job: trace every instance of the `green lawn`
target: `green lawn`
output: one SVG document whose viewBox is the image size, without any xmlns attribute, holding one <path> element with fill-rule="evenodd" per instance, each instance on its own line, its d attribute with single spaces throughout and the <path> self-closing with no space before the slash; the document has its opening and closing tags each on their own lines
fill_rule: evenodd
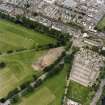
<svg viewBox="0 0 105 105">
<path fill-rule="evenodd" d="M 65 82 L 66 78 L 67 70 L 69 66 L 66 64 L 64 68 L 62 68 L 63 70 L 59 72 L 60 73 L 50 78 L 45 81 L 44 82 L 38 89 L 36 89 L 34 93 L 30 94 L 28 98 L 26 97 L 27 98 L 22 97 L 24 98 L 22 99 L 28 99 L 24 101 L 24 100 L 21 100 L 21 102 L 15 105 L 61 105 L 61 103 L 62 97 L 64 93 L 64 89 L 66 81 Z M 47 91 L 50 91 L 48 92 L 44 92 L 47 88 Z"/>
<path fill-rule="evenodd" d="M 48 87 L 56 97 L 54 101 L 50 104 L 48 105 L 61 105 L 63 94 L 64 96 L 64 92 L 66 81 L 67 71 L 69 68 L 69 64 L 65 64 L 64 68 L 62 68 L 63 70 L 58 74 L 52 78 L 50 78 L 50 79 L 46 81 L 44 85 Z"/>
<path fill-rule="evenodd" d="M 5 97 L 8 93 L 9 92 L 13 90 L 13 89 L 17 87 L 21 84 L 29 80 L 31 80 L 33 75 L 35 74 L 37 75 L 41 73 L 42 72 L 37 72 L 31 67 L 32 63 L 36 61 L 45 51 L 37 51 L 31 50 L 29 49 L 36 45 L 45 45 L 51 43 L 56 43 L 56 39 L 50 37 L 46 35 L 41 34 L 30 29 L 28 29 L 19 25 L 13 23 L 2 19 L 0 19 L 0 52 L 5 52 L 11 50 L 15 50 L 25 48 L 30 50 L 27 50 L 19 52 L 13 52 L 12 54 L 8 54 L 10 55 L 4 53 L 3 55 L 0 55 L 0 62 L 4 62 L 6 63 L 6 67 L 4 69 L 0 69 L 0 98 Z"/>
<path fill-rule="evenodd" d="M 56 40 L 46 35 L 41 34 L 32 30 L 26 28 L 19 25 L 17 25 L 11 22 L 4 20 L 0 19 L 0 51 L 5 51 L 14 49 L 25 48 L 31 48 L 32 46 L 39 45 L 43 45 L 56 42 Z"/>
<path fill-rule="evenodd" d="M 70 84 L 69 88 L 68 97 L 69 98 L 77 102 L 78 102 L 83 105 L 90 105 L 90 103 L 94 94 L 95 93 L 91 91 L 90 88 L 86 87 L 83 86 L 75 82 L 71 81 Z"/>
<path fill-rule="evenodd" d="M 48 88 L 44 87 L 43 88 L 36 92 L 34 93 L 36 94 L 33 94 L 27 97 L 20 99 L 23 101 L 19 104 L 22 105 L 47 105 L 52 102 L 55 98 L 54 94 L 52 94 L 52 93 Z"/>
<path fill-rule="evenodd" d="M 44 53 L 46 52 L 42 51 L 37 51 L 39 52 L 33 51 L 26 51 L 24 52 L 16 53 L 12 55 L 6 55 L 0 56 L 0 62 L 4 61 L 6 63 L 6 67 L 4 69 L 0 69 L 0 98 L 1 98 L 7 95 L 9 91 L 10 91 L 17 87 L 21 84 L 24 83 L 24 82 L 32 79 L 32 75 L 35 74 L 37 75 L 41 72 L 36 72 L 31 66 L 33 62 L 34 62 Z"/>
<path fill-rule="evenodd" d="M 100 22 L 99 20 L 99 22 L 96 27 L 98 27 L 96 28 L 102 31 L 105 31 L 105 18 L 104 16 L 101 20 Z"/>
</svg>

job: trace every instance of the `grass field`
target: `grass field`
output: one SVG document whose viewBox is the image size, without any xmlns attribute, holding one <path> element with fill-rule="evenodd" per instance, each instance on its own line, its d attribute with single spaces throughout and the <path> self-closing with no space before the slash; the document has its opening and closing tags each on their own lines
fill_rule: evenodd
<svg viewBox="0 0 105 105">
<path fill-rule="evenodd" d="M 32 30 L 26 28 L 19 25 L 17 25 L 8 21 L 4 20 L 1 20 L 0 18 L 0 51 L 2 51 L 0 52 L 14 49 L 25 48 L 31 48 L 32 46 L 39 45 L 43 45 L 56 42 L 56 40 L 46 35 L 41 34 Z"/>
<path fill-rule="evenodd" d="M 35 94 L 33 94 L 30 96 L 23 98 L 21 103 L 19 104 L 22 105 L 47 105 L 52 102 L 55 98 L 55 97 L 49 89 L 45 87 L 44 87 L 38 91 L 35 92 Z"/>
<path fill-rule="evenodd" d="M 1 98 L 7 95 L 7 93 L 17 87 L 21 84 L 24 83 L 24 82 L 32 79 L 32 75 L 34 74 L 38 75 L 40 73 L 35 71 L 34 71 L 32 67 L 31 66 L 34 61 L 35 63 L 35 59 L 36 60 L 44 53 L 46 52 L 42 51 L 37 51 L 39 52 L 34 51 L 30 50 L 32 51 L 28 51 L 17 53 L 10 55 L 6 55 L 0 56 L 0 61 L 2 61 L 6 63 L 6 67 L 4 69 L 0 69 L 0 98 Z"/>
<path fill-rule="evenodd" d="M 77 102 L 78 102 L 83 105 L 90 105 L 90 103 L 94 94 L 95 93 L 91 91 L 90 88 L 85 87 L 75 82 L 71 81 L 70 83 L 68 96 L 69 98 Z"/>
<path fill-rule="evenodd" d="M 105 31 L 105 17 L 103 17 L 99 23 L 98 23 L 96 27 L 98 27 L 96 28 L 102 31 Z"/>
<path fill-rule="evenodd" d="M 50 37 L 39 33 L 21 26 L 5 20 L 1 19 L 0 20 L 0 52 L 5 52 L 11 50 L 15 50 L 25 48 L 30 50 L 26 50 L 21 52 L 13 52 L 12 54 L 8 54 L 10 55 L 4 53 L 3 55 L 0 55 L 0 62 L 4 62 L 6 63 L 6 67 L 4 69 L 0 69 L 0 98 L 5 97 L 8 93 L 9 92 L 20 85 L 20 84 L 24 83 L 24 82 L 32 79 L 32 75 L 35 74 L 37 75 L 41 72 L 36 72 L 31 66 L 34 61 L 35 63 L 35 60 L 42 55 L 45 51 L 39 51 L 37 52 L 33 50 L 31 50 L 28 48 L 31 48 L 36 45 L 45 45 L 51 43 L 55 43 L 56 41 L 56 40 Z"/>
<path fill-rule="evenodd" d="M 30 94 L 28 98 L 26 97 L 27 98 L 22 98 L 25 100 L 20 100 L 22 101 L 18 104 L 15 105 L 61 105 L 62 95 L 63 97 L 65 84 L 66 80 L 65 82 L 66 78 L 67 70 L 69 66 L 66 64 L 64 68 L 62 68 L 63 70 L 59 72 L 60 73 L 50 78 L 45 81 L 44 82 L 38 89 L 36 89 L 34 93 Z"/>
<path fill-rule="evenodd" d="M 58 74 L 52 78 L 50 78 L 50 79 L 46 81 L 44 85 L 48 87 L 46 88 L 49 88 L 56 97 L 54 101 L 51 103 L 47 105 L 61 105 L 63 94 L 64 96 L 64 92 L 66 81 L 67 71 L 69 68 L 69 64 L 65 64 L 64 68 L 62 68 L 63 70 Z"/>
</svg>

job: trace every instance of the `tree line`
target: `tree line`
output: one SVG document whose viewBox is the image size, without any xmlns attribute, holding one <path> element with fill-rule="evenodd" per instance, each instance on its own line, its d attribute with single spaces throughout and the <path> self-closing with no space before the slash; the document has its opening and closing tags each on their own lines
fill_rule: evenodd
<svg viewBox="0 0 105 105">
<path fill-rule="evenodd" d="M 35 21 L 30 20 L 30 19 L 23 16 L 18 16 L 20 15 L 14 16 L 10 16 L 10 15 L 3 12 L 0 12 L 0 18 L 5 19 L 6 19 L 17 24 L 21 24 L 21 25 L 26 27 L 27 28 L 34 29 L 32 30 L 39 32 L 44 34 L 42 35 L 47 35 L 51 37 L 56 38 L 58 42 L 58 44 L 63 45 L 65 45 L 67 41 L 68 41 L 70 37 L 69 33 L 66 33 L 53 29 L 43 25 L 44 24 L 39 23 Z"/>
</svg>

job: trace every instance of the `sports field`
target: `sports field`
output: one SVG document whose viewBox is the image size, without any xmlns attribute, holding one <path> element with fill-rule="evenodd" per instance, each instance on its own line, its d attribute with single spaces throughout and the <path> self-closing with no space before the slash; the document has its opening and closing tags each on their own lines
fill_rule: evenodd
<svg viewBox="0 0 105 105">
<path fill-rule="evenodd" d="M 55 43 L 56 41 L 56 40 L 50 37 L 39 33 L 21 26 L 19 25 L 17 25 L 8 21 L 0 19 L 0 52 L 2 52 L 2 55 L 0 55 L 0 62 L 4 62 L 6 63 L 6 67 L 2 69 L 0 69 L 0 98 L 5 97 L 8 93 L 9 92 L 13 90 L 13 89 L 17 87 L 21 84 L 27 81 L 32 79 L 32 77 L 34 74 L 37 75 L 41 73 L 39 72 L 37 72 L 31 67 L 32 63 L 45 53 L 45 51 L 39 51 L 31 50 L 32 47 L 38 45 L 45 45 L 51 43 Z M 28 49 L 27 50 L 19 52 L 15 52 L 15 50 L 22 49 L 24 48 Z M 8 55 L 8 54 L 4 53 L 8 51 L 13 51 L 13 53 Z"/>
<path fill-rule="evenodd" d="M 64 68 L 62 68 L 62 69 L 58 74 L 50 78 L 43 82 L 43 84 L 37 89 L 36 89 L 34 93 L 29 94 L 29 96 L 23 97 L 23 99 L 17 104 L 15 105 L 61 105 L 62 97 L 64 93 L 65 83 L 66 83 L 65 79 L 66 81 L 66 77 L 67 71 L 69 66 L 67 65 L 66 64 Z"/>
<path fill-rule="evenodd" d="M 70 83 L 68 95 L 69 98 L 77 102 L 78 102 L 83 105 L 90 105 L 90 103 L 92 99 L 93 95 L 94 97 L 95 92 L 90 89 L 91 88 L 85 87 L 75 82 L 71 81 Z"/>
<path fill-rule="evenodd" d="M 4 69 L 0 69 L 0 98 L 1 98 L 7 95 L 9 91 L 10 91 L 17 87 L 21 84 L 27 81 L 32 79 L 32 75 L 34 74 L 38 75 L 39 73 L 40 72 L 35 72 L 35 70 L 33 70 L 31 66 L 32 62 L 33 62 L 39 58 L 43 53 L 45 53 L 44 51 L 40 51 L 36 52 L 37 51 L 28 50 L 30 51 L 19 52 L 21 53 L 15 53 L 11 55 L 6 55 L 0 56 L 0 61 L 2 61 L 6 63 L 6 67 Z"/>
<path fill-rule="evenodd" d="M 53 94 L 52 93 L 48 88 L 44 87 L 43 88 L 38 91 L 37 91 L 33 94 L 25 98 L 23 98 L 21 103 L 19 104 L 22 105 L 48 105 L 48 104 L 53 102 L 55 98 L 55 95 Z"/>
<path fill-rule="evenodd" d="M 45 45 L 47 44 L 56 42 L 56 40 L 46 35 L 41 34 L 32 30 L 26 28 L 19 25 L 17 25 L 8 21 L 4 20 L 1 20 L 0 18 L 0 52 L 4 51 L 17 49 L 24 48 L 30 48 L 37 45 Z"/>
</svg>

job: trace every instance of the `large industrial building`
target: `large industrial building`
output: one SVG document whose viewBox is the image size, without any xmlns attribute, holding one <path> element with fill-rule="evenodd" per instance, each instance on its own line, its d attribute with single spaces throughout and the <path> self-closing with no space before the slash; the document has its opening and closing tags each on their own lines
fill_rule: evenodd
<svg viewBox="0 0 105 105">
<path fill-rule="evenodd" d="M 84 49 L 82 48 L 75 56 L 73 65 L 72 70 L 70 75 L 70 79 L 82 85 L 87 87 L 88 86 L 92 86 L 96 80 L 99 76 L 101 67 L 102 67 L 104 66 L 103 57 L 101 56 L 97 53 L 90 50 Z"/>
</svg>

